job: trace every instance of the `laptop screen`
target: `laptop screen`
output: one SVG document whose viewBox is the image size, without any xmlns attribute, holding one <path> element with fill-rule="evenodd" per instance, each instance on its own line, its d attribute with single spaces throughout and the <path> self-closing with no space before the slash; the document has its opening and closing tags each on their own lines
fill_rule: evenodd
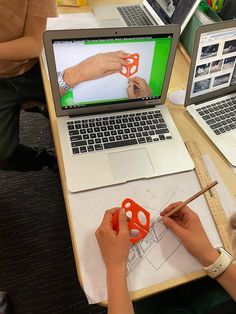
<svg viewBox="0 0 236 314">
<path fill-rule="evenodd" d="M 182 25 L 189 14 L 193 7 L 196 3 L 196 0 L 147 0 L 147 2 L 153 9 L 156 13 L 162 20 L 165 24 L 178 24 Z"/>
<path fill-rule="evenodd" d="M 60 95 L 60 104 L 62 110 L 75 109 L 82 107 L 91 107 L 121 103 L 133 102 L 139 100 L 156 100 L 161 98 L 164 83 L 173 39 L 173 33 L 171 34 L 165 34 L 142 36 L 131 36 L 109 37 L 82 39 L 57 39 L 52 42 L 55 64 L 58 77 L 58 92 Z"/>
<path fill-rule="evenodd" d="M 206 94 L 208 98 L 214 93 L 218 91 L 227 92 L 228 88 L 236 85 L 236 25 L 235 27 L 206 32 L 202 33 L 199 40 L 199 44 L 195 64 L 193 70 L 193 76 L 190 89 L 190 98 L 194 98 Z"/>
</svg>

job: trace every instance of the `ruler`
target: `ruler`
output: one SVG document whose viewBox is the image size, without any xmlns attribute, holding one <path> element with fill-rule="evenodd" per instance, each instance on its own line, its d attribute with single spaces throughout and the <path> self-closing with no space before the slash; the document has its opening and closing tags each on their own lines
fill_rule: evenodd
<svg viewBox="0 0 236 314">
<path fill-rule="evenodd" d="M 203 194 L 205 197 L 213 218 L 217 228 L 219 234 L 221 239 L 224 246 L 227 251 L 231 252 L 231 244 L 228 238 L 227 228 L 228 220 L 225 214 L 222 204 L 218 195 L 215 187 Z M 202 188 L 208 185 L 212 180 L 207 169 L 204 161 L 200 151 L 196 143 L 195 142 L 187 141 L 185 143 L 195 165 L 195 171 L 199 181 L 200 185 Z"/>
</svg>

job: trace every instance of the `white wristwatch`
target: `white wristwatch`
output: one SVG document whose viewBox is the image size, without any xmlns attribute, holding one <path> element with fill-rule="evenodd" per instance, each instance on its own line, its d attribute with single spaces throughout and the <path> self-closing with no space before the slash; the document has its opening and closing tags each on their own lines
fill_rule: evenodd
<svg viewBox="0 0 236 314">
<path fill-rule="evenodd" d="M 69 84 L 68 84 L 65 82 L 63 76 L 64 78 L 64 72 L 62 71 L 58 72 L 57 71 L 58 83 L 59 87 L 65 90 L 66 91 L 68 91 L 70 88 Z"/>
<path fill-rule="evenodd" d="M 214 263 L 206 267 L 203 267 L 203 269 L 207 272 L 208 276 L 212 278 L 213 279 L 219 276 L 220 275 L 229 267 L 233 260 L 234 259 L 232 255 L 230 255 L 227 251 L 222 248 L 218 248 L 220 249 L 216 249 L 220 252 L 220 255 Z"/>
</svg>

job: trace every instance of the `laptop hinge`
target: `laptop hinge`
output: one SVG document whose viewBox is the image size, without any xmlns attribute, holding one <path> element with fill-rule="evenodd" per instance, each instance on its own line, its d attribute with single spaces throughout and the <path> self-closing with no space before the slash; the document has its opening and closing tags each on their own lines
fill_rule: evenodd
<svg viewBox="0 0 236 314">
<path fill-rule="evenodd" d="M 193 102 L 194 105 L 197 106 L 207 102 L 214 101 L 216 100 L 217 102 L 220 98 L 224 98 L 227 94 L 220 96 L 219 95 L 214 97 L 212 97 L 209 99 L 203 100 L 200 102 Z"/>
<path fill-rule="evenodd" d="M 150 13 L 145 6 L 142 5 L 141 8 L 144 12 L 153 25 L 159 25 L 152 15 Z M 161 18 L 160 20 L 163 22 Z"/>
<path fill-rule="evenodd" d="M 156 105 L 150 105 L 148 106 L 132 108 L 128 108 L 115 110 L 109 111 L 105 111 L 97 113 L 90 112 L 88 113 L 73 115 L 69 115 L 69 118 L 82 117 L 86 116 L 97 115 L 110 114 L 122 112 L 125 112 L 137 110 L 142 110 L 146 109 L 155 108 Z"/>
</svg>

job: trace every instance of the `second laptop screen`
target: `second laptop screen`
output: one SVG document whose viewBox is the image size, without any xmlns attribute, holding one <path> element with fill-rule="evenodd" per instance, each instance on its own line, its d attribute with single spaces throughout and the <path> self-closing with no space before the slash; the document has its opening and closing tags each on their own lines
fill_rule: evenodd
<svg viewBox="0 0 236 314">
<path fill-rule="evenodd" d="M 236 27 L 227 29 L 210 32 L 202 34 L 200 39 L 196 62 L 192 84 L 190 98 L 195 97 L 213 92 L 218 90 L 227 88 L 236 85 Z"/>
</svg>

